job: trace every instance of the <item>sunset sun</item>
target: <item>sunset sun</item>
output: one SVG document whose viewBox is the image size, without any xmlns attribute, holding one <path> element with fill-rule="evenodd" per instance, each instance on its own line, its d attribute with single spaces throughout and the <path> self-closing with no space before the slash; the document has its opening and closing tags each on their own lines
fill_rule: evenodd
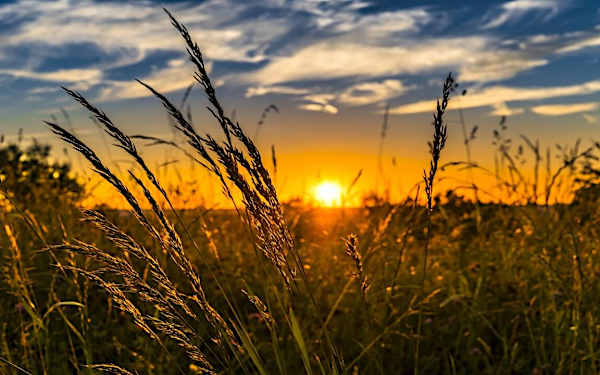
<svg viewBox="0 0 600 375">
<path fill-rule="evenodd" d="M 313 192 L 315 200 L 322 206 L 330 207 L 339 206 L 341 203 L 342 190 L 340 185 L 336 182 L 330 181 L 323 181 L 316 185 Z"/>
</svg>

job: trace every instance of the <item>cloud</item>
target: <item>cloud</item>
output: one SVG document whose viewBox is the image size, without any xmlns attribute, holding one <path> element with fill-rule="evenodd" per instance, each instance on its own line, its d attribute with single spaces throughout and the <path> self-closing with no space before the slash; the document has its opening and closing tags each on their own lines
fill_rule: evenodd
<svg viewBox="0 0 600 375">
<path fill-rule="evenodd" d="M 304 104 L 299 106 L 300 109 L 305 109 L 303 110 L 322 112 L 332 114 L 337 114 L 338 112 L 338 108 L 334 106 L 329 104 L 309 103 L 308 104 Z"/>
<path fill-rule="evenodd" d="M 487 29 L 495 28 L 503 25 L 507 23 L 521 18 L 531 11 L 542 11 L 547 13 L 546 19 L 550 19 L 558 13 L 561 8 L 561 4 L 555 0 L 514 0 L 503 4 L 501 7 L 501 12 L 486 23 L 482 28 Z"/>
<path fill-rule="evenodd" d="M 299 99 L 310 103 L 301 104 L 298 108 L 311 111 L 319 111 L 334 114 L 338 112 L 338 104 L 342 104 L 350 106 L 358 106 L 377 103 L 402 94 L 408 90 L 415 88 L 412 86 L 406 87 L 401 80 L 388 80 L 358 83 L 338 92 L 318 92 L 283 86 L 259 87 L 250 91 L 251 96 L 273 92 L 278 93 L 305 94 Z"/>
<path fill-rule="evenodd" d="M 317 94 L 305 95 L 302 100 L 311 102 L 310 103 L 302 104 L 297 107 L 304 110 L 322 112 L 332 114 L 338 114 L 338 108 L 330 103 L 331 101 L 335 99 L 337 95 L 333 94 L 326 93 Z"/>
<path fill-rule="evenodd" d="M 538 34 L 527 38 L 527 41 L 532 44 L 542 44 L 550 42 L 555 41 L 559 39 L 559 35 L 553 34 L 548 35 L 544 34 Z"/>
<path fill-rule="evenodd" d="M 59 88 L 54 86 L 50 87 L 46 86 L 47 87 L 38 87 L 28 90 L 28 94 L 35 95 L 44 94 L 49 93 L 56 92 L 60 89 Z"/>
<path fill-rule="evenodd" d="M 410 9 L 409 10 L 393 11 L 364 15 L 354 13 L 342 22 L 337 23 L 335 29 L 337 31 L 349 32 L 358 30 L 370 38 L 386 37 L 392 34 L 412 32 L 417 31 L 432 21 L 433 17 L 426 9 Z"/>
<path fill-rule="evenodd" d="M 548 99 L 549 98 L 585 95 L 600 92 L 600 80 L 595 80 L 576 85 L 564 86 L 544 87 L 526 88 L 499 86 L 494 86 L 469 92 L 466 96 L 461 97 L 460 104 L 461 108 L 472 108 L 499 105 L 503 103 Z M 417 102 L 398 106 L 390 110 L 390 113 L 397 114 L 405 114 L 427 112 L 433 111 L 435 101 L 424 100 Z M 451 108 L 455 106 L 457 102 L 451 100 L 449 106 Z"/>
<path fill-rule="evenodd" d="M 420 8 L 365 14 L 359 11 L 371 4 L 364 1 L 333 0 L 326 2 L 295 0 L 288 1 L 274 0 L 241 2 L 232 0 L 208 0 L 197 5 L 182 2 L 173 4 L 169 7 L 182 23 L 186 24 L 208 59 L 250 63 L 257 63 L 271 60 L 275 46 L 282 45 L 289 49 L 302 48 L 302 44 L 339 35 L 377 42 L 399 33 L 416 32 L 433 18 L 427 10 Z M 111 57 L 89 68 L 100 72 L 143 62 L 154 51 L 170 51 L 180 55 L 183 44 L 164 13 L 151 0 L 132 3 L 118 2 L 99 2 L 79 0 L 61 0 L 50 2 L 20 1 L 0 6 L 0 22 L 16 22 L 17 28 L 0 33 L 3 42 L 0 48 L 0 61 L 2 61 L 2 51 L 12 47 L 33 46 L 39 53 L 20 64 L 19 74 L 51 81 L 51 75 L 39 73 L 38 68 L 47 54 L 57 47 L 90 43 Z M 102 83 L 101 97 L 128 98 L 142 95 L 142 91 L 132 82 L 103 80 L 99 75 L 78 88 L 85 88 Z M 264 81 L 259 87 L 248 89 L 247 96 L 263 95 L 269 92 L 302 95 L 306 90 L 270 86 L 273 82 Z M 307 38 L 296 38 L 289 34 L 291 30 L 313 30 L 312 25 L 317 25 L 321 35 L 306 34 Z M 165 91 L 181 85 L 164 83 Z"/>
<path fill-rule="evenodd" d="M 159 92 L 164 93 L 183 89 L 189 86 L 193 81 L 193 69 L 185 60 L 175 59 L 170 61 L 166 68 L 153 71 L 150 75 L 141 78 L 142 81 L 151 86 Z M 122 99 L 128 99 L 149 96 L 149 91 L 137 82 L 133 80 L 131 81 L 108 81 L 108 87 L 103 88 L 100 92 L 98 101 L 110 101 Z M 210 72 L 212 64 L 208 64 L 206 70 Z"/>
<path fill-rule="evenodd" d="M 594 36 L 596 37 L 591 37 L 569 44 L 564 47 L 560 48 L 556 53 L 568 53 L 581 50 L 585 48 L 592 47 L 600 46 L 600 36 Z"/>
<path fill-rule="evenodd" d="M 69 83 L 73 89 L 86 90 L 96 85 L 101 85 L 100 99 L 105 101 L 109 98 L 120 99 L 149 95 L 136 82 L 108 80 L 106 71 L 134 64 L 150 66 L 145 60 L 155 52 L 171 51 L 174 57 L 182 55 L 184 43 L 173 29 L 168 18 L 156 4 L 149 1 L 141 1 L 133 3 L 117 2 L 101 2 L 78 0 L 62 0 L 51 2 L 21 1 L 0 6 L 0 23 L 16 23 L 19 27 L 1 32 L 0 62 L 6 64 L 12 60 L 6 58 L 9 51 L 30 46 L 36 53 L 19 60 L 19 67 L 0 72 L 15 77 L 21 77 L 50 82 Z M 173 4 L 170 8 L 180 21 L 186 24 L 203 51 L 210 60 L 223 60 L 252 63 L 262 61 L 266 58 L 264 52 L 270 43 L 290 30 L 285 18 L 249 17 L 244 15 L 249 9 L 248 4 L 231 0 L 209 0 L 197 5 L 186 3 Z M 89 63 L 85 68 L 48 71 L 39 68 L 49 56 L 56 56 L 58 47 L 89 43 L 111 58 Z M 191 77 L 191 69 L 186 77 L 182 69 L 170 65 L 165 70 L 148 72 L 145 77 L 164 92 L 176 90 L 189 84 Z M 76 53 L 64 57 L 76 62 L 80 57 Z M 168 76 L 161 80 L 160 73 Z"/>
<path fill-rule="evenodd" d="M 336 98 L 336 94 L 313 94 L 305 96 L 304 95 L 303 99 L 309 101 L 323 105 L 325 105 Z"/>
<path fill-rule="evenodd" d="M 399 46 L 381 46 L 362 44 L 338 40 L 331 40 L 318 42 L 297 51 L 288 56 L 275 57 L 263 68 L 244 77 L 247 81 L 265 84 L 275 84 L 294 81 L 351 77 L 373 77 L 403 74 L 413 74 L 459 67 L 462 81 L 485 81 L 498 80 L 512 77 L 521 71 L 546 64 L 546 60 L 528 56 L 527 53 L 499 48 L 493 39 L 486 37 L 457 37 L 422 40 Z"/>
<path fill-rule="evenodd" d="M 341 103 L 353 106 L 363 105 L 380 102 L 393 97 L 401 95 L 413 87 L 407 87 L 403 85 L 402 81 L 389 79 L 379 82 L 370 82 L 362 83 L 351 86 L 338 96 L 338 101 Z"/>
<path fill-rule="evenodd" d="M 102 72 L 97 69 L 63 69 L 50 72 L 32 72 L 24 70 L 15 70 L 6 69 L 0 70 L 0 74 L 7 74 L 19 78 L 27 78 L 45 81 L 64 82 L 93 81 L 98 82 L 102 76 Z"/>
<path fill-rule="evenodd" d="M 357 32 L 371 38 L 386 36 L 392 33 L 403 33 L 417 31 L 423 26 L 431 22 L 433 18 L 429 11 L 423 8 L 405 9 L 375 13 L 358 12 L 362 9 L 373 4 L 365 1 L 354 1 L 340 0 L 318 1 L 296 0 L 275 2 L 276 6 L 310 14 L 310 25 L 322 30 L 327 30 L 338 33 L 348 33 Z"/>
<path fill-rule="evenodd" d="M 8 69 L 0 69 L 0 74 L 8 75 L 14 78 L 24 78 L 41 81 L 50 82 L 54 82 L 58 85 L 65 85 L 74 90 L 86 90 L 92 86 L 101 82 L 102 76 L 102 72 L 97 69 L 64 69 L 48 72 L 36 72 L 24 70 Z M 36 89 L 30 90 L 30 93 L 38 94 L 49 89 L 46 87 Z"/>
<path fill-rule="evenodd" d="M 171 51 L 180 56 L 183 43 L 160 8 L 150 1 L 132 3 L 61 0 L 53 2 L 21 1 L 0 6 L 0 22 L 15 22 L 19 27 L 0 34 L 3 42 L 0 48 L 0 62 L 4 60 L 2 52 L 10 47 L 33 46 L 40 52 L 19 61 L 19 69 L 5 69 L 2 73 L 13 76 L 58 83 L 69 83 L 77 89 L 84 90 L 100 84 L 100 100 L 124 99 L 150 95 L 135 82 L 111 80 L 102 75 L 104 71 L 143 62 L 154 51 Z M 297 44 L 299 39 L 286 37 L 289 31 L 306 18 L 299 17 L 299 12 L 310 13 L 310 22 L 320 23 L 331 33 L 349 32 L 372 33 L 384 38 L 384 34 L 416 29 L 429 18 L 424 10 L 409 10 L 361 16 L 357 11 L 370 4 L 363 2 L 331 1 L 325 4 L 302 1 L 281 2 L 274 0 L 254 3 L 229 0 L 209 0 L 197 5 L 182 3 L 171 5 L 171 9 L 181 22 L 186 24 L 208 59 L 255 63 L 268 59 L 267 49 L 285 39 Z M 39 67 L 56 47 L 89 43 L 111 56 L 109 60 L 84 69 L 74 70 L 40 71 Z M 143 78 L 166 93 L 186 86 L 190 80 L 183 70 L 170 66 L 164 69 L 152 71 Z M 307 94 L 308 90 L 277 87 L 267 87 L 248 88 L 247 97 L 268 93 Z"/>
<path fill-rule="evenodd" d="M 254 87 L 249 87 L 246 92 L 245 97 L 248 98 L 256 96 L 260 96 L 270 94 L 280 94 L 297 95 L 301 95 L 309 93 L 309 90 L 301 88 L 297 88 L 284 86 L 258 86 Z"/>
<path fill-rule="evenodd" d="M 459 68 L 459 80 L 465 82 L 484 82 L 499 81 L 513 77 L 523 71 L 546 65 L 549 61 L 545 59 L 530 58 L 523 54 L 513 51 L 499 51 L 491 51 L 474 56 L 466 57 L 467 63 Z"/>
<path fill-rule="evenodd" d="M 149 51 L 164 50 L 180 50 L 183 45 L 178 35 L 172 29 L 170 22 L 162 10 L 151 2 L 143 1 L 134 3 L 116 2 L 98 2 L 75 0 L 63 0 L 54 2 L 19 1 L 13 4 L 0 7 L 0 18 L 19 18 L 24 20 L 17 32 L 4 36 L 3 45 L 20 45 L 31 43 L 53 46 L 82 42 L 94 43 L 105 50 L 113 51 L 132 49 L 138 52 L 132 56 L 128 55 L 124 61 L 116 62 L 120 66 L 143 60 Z M 232 1 L 220 1 L 212 0 L 193 6 L 173 5 L 172 10 L 179 20 L 187 25 L 203 50 L 210 58 L 237 61 L 260 61 L 265 59 L 260 46 L 287 31 L 283 19 L 245 19 L 241 16 L 249 7 L 243 3 Z"/>
<path fill-rule="evenodd" d="M 405 93 L 409 88 L 403 85 L 404 75 L 457 72 L 460 82 L 487 83 L 507 79 L 549 63 L 554 54 L 575 51 L 600 44 L 596 32 L 526 36 L 507 41 L 491 32 L 485 35 L 471 36 L 461 31 L 461 35 L 429 32 L 443 30 L 451 16 L 433 6 L 381 11 L 364 11 L 373 4 L 365 0 L 265 0 L 259 1 L 207 0 L 203 2 L 171 2 L 170 7 L 179 20 L 187 25 L 206 57 L 220 65 L 215 81 L 250 87 L 246 88 L 246 97 L 273 94 L 305 96 L 313 92 L 336 96 L 326 105 L 365 105 L 380 102 Z M 161 66 L 168 60 L 173 63 L 182 56 L 183 43 L 155 2 L 147 0 L 135 2 L 60 0 L 49 2 L 19 0 L 0 6 L 0 24 L 17 25 L 0 29 L 0 63 L 6 75 L 67 84 L 79 89 L 95 88 L 103 101 L 148 96 L 148 92 L 132 81 L 117 80 L 112 73 L 138 69 L 136 74 L 165 92 L 181 89 L 189 84 L 191 70 L 179 65 L 151 69 L 152 63 Z M 516 20 L 530 12 L 537 12 L 550 18 L 564 7 L 558 0 L 513 0 L 495 8 L 494 17 L 486 25 L 499 25 Z M 102 55 L 102 59 L 87 61 L 78 69 L 48 70 L 47 61 L 68 50 L 68 59 L 73 53 L 68 47 L 89 44 Z M 37 51 L 24 57 L 17 67 L 6 55 L 21 47 Z M 317 90 L 293 82 L 318 82 Z M 75 49 L 74 60 L 84 56 L 85 52 Z M 155 61 L 157 54 L 162 61 Z"/>
<path fill-rule="evenodd" d="M 522 108 L 510 108 L 503 102 L 492 105 L 494 109 L 491 113 L 491 115 L 498 116 L 511 116 L 520 114 L 524 113 L 524 109 Z"/>
<path fill-rule="evenodd" d="M 535 113 L 542 115 L 553 116 L 557 116 L 571 114 L 575 113 L 588 112 L 596 110 L 600 108 L 600 104 L 596 102 L 588 102 L 586 103 L 565 104 L 549 105 L 543 105 L 532 107 L 531 110 Z"/>
</svg>

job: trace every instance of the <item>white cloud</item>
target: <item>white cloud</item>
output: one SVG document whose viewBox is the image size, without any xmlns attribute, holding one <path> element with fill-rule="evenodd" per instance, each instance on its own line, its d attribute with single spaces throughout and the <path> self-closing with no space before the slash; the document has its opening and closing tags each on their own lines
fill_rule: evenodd
<svg viewBox="0 0 600 375">
<path fill-rule="evenodd" d="M 250 84 L 245 97 L 264 95 L 271 93 L 304 96 L 316 91 L 284 84 L 288 82 L 308 80 L 329 80 L 352 77 L 352 81 L 362 83 L 338 84 L 326 94 L 335 96 L 322 105 L 364 105 L 383 101 L 403 93 L 408 89 L 394 76 L 455 70 L 461 82 L 486 82 L 499 81 L 549 63 L 550 57 L 557 52 L 569 52 L 600 44 L 597 34 L 585 33 L 538 35 L 505 41 L 493 36 L 423 37 L 425 27 L 439 27 L 447 21 L 448 15 L 425 7 L 370 13 L 358 11 L 370 5 L 368 1 L 330 0 L 267 0 L 261 1 L 207 0 L 201 3 L 185 2 L 169 5 L 176 17 L 187 25 L 208 59 L 264 64 L 257 71 L 249 73 L 232 73 L 226 76 L 228 82 Z M 0 20 L 19 20 L 20 25 L 13 32 L 2 35 L 0 61 L 5 48 L 34 45 L 42 52 L 19 67 L 3 73 L 51 82 L 65 82 L 80 90 L 101 84 L 101 100 L 107 100 L 148 96 L 148 92 L 133 81 L 106 80 L 108 69 L 139 62 L 155 51 L 171 51 L 181 57 L 184 45 L 164 14 L 153 2 L 95 2 L 84 0 L 61 0 L 50 2 L 19 0 L 15 3 L 0 6 Z M 112 57 L 86 68 L 43 73 L 37 71 L 45 52 L 41 51 L 79 42 L 93 44 Z M 557 0 L 513 0 L 505 3 L 495 10 L 495 18 L 486 23 L 489 28 L 515 20 L 532 11 L 551 18 L 565 5 Z M 191 69 L 181 66 L 182 60 L 174 59 L 168 67 L 153 71 L 143 78 L 164 92 L 185 88 L 191 80 Z M 291 33 L 310 25 L 307 35 L 295 36 Z M 217 82 L 224 82 L 222 77 L 214 77 Z"/>
<path fill-rule="evenodd" d="M 182 53 L 185 44 L 173 29 L 168 18 L 161 9 L 151 2 L 142 1 L 133 3 L 117 2 L 96 2 L 77 0 L 63 0 L 52 2 L 22 0 L 12 4 L 0 6 L 0 19 L 19 19 L 24 21 L 15 32 L 3 36 L 0 56 L 2 60 L 2 48 L 34 44 L 44 54 L 44 48 L 49 49 L 74 43 L 93 43 L 102 50 L 117 57 L 111 60 L 86 69 L 71 69 L 52 72 L 38 72 L 36 68 L 41 62 L 38 55 L 22 63 L 23 68 L 0 71 L 1 74 L 67 84 L 73 89 L 84 90 L 101 83 L 108 86 L 100 91 L 100 100 L 108 100 L 148 96 L 149 92 L 134 81 L 111 81 L 103 80 L 103 70 L 140 62 L 153 51 L 166 50 Z M 264 49 L 268 42 L 288 31 L 284 19 L 250 19 L 234 22 L 247 8 L 247 4 L 234 1 L 209 0 L 199 5 L 191 6 L 179 4 L 171 7 L 178 19 L 187 25 L 208 58 L 235 61 L 257 62 L 265 59 Z M 175 65 L 184 61 L 172 60 L 167 68 L 153 72 L 145 79 L 164 93 L 186 87 L 192 81 L 192 71 Z"/>
<path fill-rule="evenodd" d="M 544 11 L 547 15 L 546 19 L 549 19 L 557 14 L 561 8 L 561 4 L 556 0 L 514 0 L 503 4 L 501 7 L 501 12 L 483 26 L 484 29 L 489 29 L 498 27 L 507 23 L 521 18 L 531 11 Z"/>
<path fill-rule="evenodd" d="M 595 47 L 600 46 L 600 36 L 596 36 L 594 37 L 590 37 L 567 45 L 559 49 L 556 53 L 567 53 L 577 51 L 586 48 L 591 47 Z"/>
<path fill-rule="evenodd" d="M 305 109 L 303 110 L 322 112 L 332 114 L 337 114 L 338 112 L 338 108 L 332 105 L 328 104 L 308 103 L 309 104 L 304 104 L 299 106 L 300 109 Z"/>
<path fill-rule="evenodd" d="M 553 34 L 548 35 L 544 34 L 539 34 L 527 38 L 527 41 L 532 44 L 542 44 L 551 42 L 556 40 L 559 39 L 559 35 Z"/>
<path fill-rule="evenodd" d="M 304 100 L 310 101 L 318 104 L 325 105 L 336 98 L 336 94 L 312 94 L 303 97 Z"/>
<path fill-rule="evenodd" d="M 290 87 L 284 86 L 257 86 L 255 87 L 249 87 L 246 92 L 245 97 L 248 98 L 256 96 L 260 96 L 269 94 L 273 93 L 274 94 L 279 94 L 298 95 L 307 94 L 310 90 L 299 88 Z"/>
<path fill-rule="evenodd" d="M 104 3 L 76 0 L 64 0 L 52 2 L 22 1 L 14 4 L 0 7 L 0 18 L 22 18 L 26 19 L 17 32 L 3 38 L 3 45 L 22 45 L 28 43 L 41 43 L 54 46 L 80 42 L 94 43 L 106 51 L 121 51 L 125 49 L 133 49 L 136 53 L 129 52 L 115 65 L 122 65 L 140 61 L 151 51 L 162 50 L 181 50 L 183 44 L 178 35 L 172 29 L 170 22 L 162 10 L 154 4 L 145 1 L 132 3 L 118 2 L 108 2 Z M 261 46 L 286 32 L 288 28 L 283 19 L 256 19 L 235 21 L 248 7 L 243 2 L 211 0 L 191 7 L 176 6 L 172 7 L 179 20 L 187 25 L 203 50 L 212 59 L 220 59 L 236 61 L 260 61 L 264 59 Z"/>
<path fill-rule="evenodd" d="M 302 96 L 300 99 L 304 101 L 310 102 L 299 106 L 302 110 L 319 111 L 334 114 L 338 112 L 337 104 L 343 104 L 351 106 L 357 106 L 375 103 L 400 95 L 412 87 L 406 87 L 400 80 L 384 80 L 380 82 L 366 82 L 355 84 L 344 90 L 339 92 L 318 92 Z M 274 85 L 274 88 L 284 89 L 291 89 L 284 86 L 280 87 Z M 334 101 L 336 105 L 332 104 Z"/>
<path fill-rule="evenodd" d="M 39 87 L 31 89 L 28 92 L 28 94 L 36 95 L 49 93 L 54 92 L 56 92 L 60 89 L 56 86 L 54 87 Z"/>
<path fill-rule="evenodd" d="M 600 107 L 600 104 L 596 102 L 588 102 L 586 103 L 563 104 L 549 105 L 544 105 L 536 106 L 531 108 L 533 112 L 538 114 L 550 116 L 557 116 L 571 114 L 575 113 L 588 112 L 596 110 Z"/>
<path fill-rule="evenodd" d="M 152 52 L 169 50 L 178 55 L 184 52 L 184 43 L 173 29 L 168 18 L 157 4 L 146 1 L 132 3 L 118 2 L 96 2 L 81 0 L 62 0 L 51 2 L 22 0 L 15 3 L 0 6 L 0 20 L 18 20 L 23 22 L 13 32 L 2 35 L 2 45 L 0 49 L 0 60 L 6 59 L 2 49 L 34 45 L 37 52 L 22 62 L 18 69 L 3 69 L 0 74 L 66 84 L 72 89 L 86 90 L 95 85 L 103 84 L 99 100 L 110 100 L 148 96 L 149 92 L 133 81 L 111 81 L 104 79 L 103 71 L 140 62 Z M 264 51 L 270 41 L 275 40 L 289 29 L 285 19 L 240 17 L 248 8 L 248 4 L 231 0 L 209 0 L 198 5 L 178 4 L 170 7 L 181 22 L 185 23 L 208 58 L 245 62 L 257 62 L 265 59 Z M 91 43 L 112 57 L 102 62 L 80 69 L 63 69 L 52 72 L 39 72 L 37 68 L 43 61 L 45 55 L 52 54 L 52 48 L 68 45 L 74 43 Z M 173 59 L 167 68 L 152 72 L 144 79 L 164 93 L 186 87 L 192 80 L 192 70 L 177 66 L 184 60 Z"/>
<path fill-rule="evenodd" d="M 361 39 L 376 42 L 396 33 L 417 31 L 431 20 L 431 15 L 424 9 L 405 9 L 372 14 L 361 14 L 359 10 L 371 4 L 361 1 L 332 0 L 327 2 L 299 0 L 286 1 L 268 0 L 259 4 L 267 9 L 274 9 L 279 16 L 275 17 L 267 12 L 258 16 L 248 17 L 248 13 L 255 4 L 230 0 L 208 0 L 197 5 L 182 3 L 170 7 L 177 18 L 188 27 L 208 59 L 244 62 L 260 62 L 271 58 L 267 52 L 268 48 L 282 38 L 293 28 L 300 13 L 309 13 L 309 23 L 314 23 L 324 30 L 326 35 L 346 35 L 351 39 Z M 0 55 L 2 60 L 2 48 L 35 44 L 39 48 L 44 49 L 76 43 L 91 43 L 113 56 L 110 60 L 93 67 L 99 71 L 140 62 L 154 51 L 171 50 L 181 54 L 183 43 L 160 8 L 148 0 L 131 3 L 119 2 L 94 2 L 82 0 L 60 0 L 52 2 L 41 2 L 29 0 L 20 0 L 15 3 L 0 6 L 0 20 L 9 19 L 23 21 L 13 33 L 4 35 Z M 87 88 L 96 83 L 109 84 L 102 92 L 103 99 L 109 96 L 117 98 L 135 97 L 143 93 L 132 82 L 102 81 L 100 77 L 78 88 Z M 264 95 L 267 91 L 273 93 L 304 94 L 305 90 L 268 86 L 274 82 L 264 81 L 259 87 L 248 89 L 247 96 Z M 20 70 L 21 75 L 44 77 L 41 73 L 36 73 L 36 69 L 42 61 L 37 57 L 30 57 Z M 164 88 L 181 86 L 165 82 Z M 297 48 L 292 44 L 288 48 Z"/>
<path fill-rule="evenodd" d="M 184 64 L 185 60 L 175 59 L 168 62 L 168 67 L 154 71 L 149 75 L 140 79 L 161 93 L 165 93 L 186 88 L 193 82 L 193 70 L 189 64 Z M 109 81 L 109 86 L 101 90 L 98 101 L 110 101 L 122 99 L 128 99 L 148 96 L 151 95 L 147 89 L 134 80 L 129 81 Z M 210 71 L 212 64 L 207 64 L 207 70 Z"/>
<path fill-rule="evenodd" d="M 521 72 L 545 65 L 549 62 L 545 59 L 531 58 L 526 55 L 516 51 L 500 50 L 494 51 L 485 51 L 478 54 L 476 53 L 469 56 L 465 56 L 465 63 L 460 66 L 458 79 L 461 81 L 480 82 L 500 81 L 506 79 L 511 78 Z"/>
<path fill-rule="evenodd" d="M 494 109 L 491 113 L 492 115 L 497 116 L 511 116 L 521 114 L 524 112 L 524 108 L 510 108 L 503 102 L 492 105 Z"/>
<path fill-rule="evenodd" d="M 437 69 L 459 68 L 462 81 L 488 81 L 509 78 L 521 71 L 545 64 L 546 60 L 529 57 L 521 52 L 498 48 L 494 40 L 487 37 L 461 37 L 451 38 L 430 39 L 399 46 L 383 46 L 360 44 L 338 40 L 331 40 L 319 42 L 301 49 L 288 56 L 275 57 L 263 68 L 246 76 L 246 80 L 263 84 L 272 84 L 309 79 L 329 79 L 353 76 L 370 77 L 428 72 Z"/>
<path fill-rule="evenodd" d="M 8 75 L 14 78 L 24 78 L 48 82 L 53 82 L 57 84 L 57 90 L 59 85 L 66 85 L 75 90 L 86 90 L 96 84 L 100 83 L 103 75 L 101 70 L 95 69 L 63 69 L 47 72 L 37 72 L 25 70 L 9 69 L 0 69 L 0 74 Z M 36 94 L 48 92 L 49 88 L 45 87 L 29 90 L 29 93 Z"/>
<path fill-rule="evenodd" d="M 404 33 L 413 31 L 417 31 L 432 21 L 432 15 L 424 9 L 408 9 L 410 10 L 394 11 L 363 15 L 353 13 L 341 22 L 337 22 L 335 29 L 338 31 L 348 32 L 357 30 L 371 38 L 386 37 L 393 33 Z"/>
<path fill-rule="evenodd" d="M 332 114 L 338 114 L 338 108 L 330 103 L 330 102 L 336 98 L 336 94 L 322 93 L 318 94 L 305 95 L 302 99 L 311 103 L 302 104 L 297 107 L 304 110 L 322 112 Z"/>
<path fill-rule="evenodd" d="M 370 104 L 380 102 L 385 100 L 402 94 L 412 87 L 407 87 L 403 85 L 402 81 L 389 79 L 379 82 L 369 82 L 357 84 L 350 87 L 339 95 L 338 100 L 341 103 L 353 106 Z"/>
<path fill-rule="evenodd" d="M 600 80 L 575 85 L 547 87 L 524 88 L 500 86 L 495 86 L 477 90 L 473 90 L 463 97 L 461 97 L 460 104 L 461 108 L 472 108 L 499 105 L 501 103 L 548 99 L 549 98 L 584 95 L 600 92 Z M 404 105 L 401 105 L 391 109 L 390 113 L 397 114 L 403 114 L 427 112 L 433 111 L 435 102 L 426 100 Z M 449 106 L 452 109 L 456 102 L 451 100 Z"/>
<path fill-rule="evenodd" d="M 5 69 L 0 70 L 0 74 L 7 74 L 14 77 L 34 79 L 38 80 L 56 82 L 74 82 L 85 81 L 98 82 L 102 76 L 102 72 L 97 69 L 64 69 L 48 72 L 34 72 L 23 70 L 16 70 Z"/>
</svg>

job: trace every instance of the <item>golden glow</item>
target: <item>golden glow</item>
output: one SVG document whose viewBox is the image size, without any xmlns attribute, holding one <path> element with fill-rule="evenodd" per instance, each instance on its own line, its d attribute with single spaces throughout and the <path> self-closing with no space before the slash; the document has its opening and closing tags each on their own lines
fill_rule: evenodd
<svg viewBox="0 0 600 375">
<path fill-rule="evenodd" d="M 323 181 L 314 187 L 313 193 L 315 199 L 320 205 L 328 207 L 332 207 L 341 205 L 342 192 L 342 188 L 337 182 L 329 181 Z"/>
<path fill-rule="evenodd" d="M 277 156 L 278 172 L 275 181 L 279 202 L 289 202 L 301 197 L 305 203 L 326 207 L 360 207 L 363 202 L 363 198 L 375 193 L 382 195 L 389 189 L 389 200 L 395 203 L 402 202 L 408 197 L 414 200 L 417 190 L 417 183 L 422 183 L 422 170 L 427 161 L 422 159 L 398 157 L 396 166 L 388 165 L 382 176 L 378 178 L 377 155 L 334 150 L 328 152 L 309 150 L 305 152 L 291 153 L 282 153 Z M 170 164 L 156 172 L 175 208 L 210 207 L 220 209 L 233 209 L 233 205 L 221 190 L 220 181 L 195 164 L 189 164 L 182 159 L 179 163 Z M 454 189 L 457 194 L 472 198 L 471 178 L 475 179 L 480 199 L 485 202 L 495 202 L 502 201 L 508 203 L 519 202 L 521 194 L 512 193 L 508 195 L 492 175 L 475 171 L 471 176 L 468 171 L 449 168 L 440 174 L 440 178 L 436 183 L 434 193 L 444 196 L 447 189 Z M 81 181 L 87 185 L 88 193 L 82 203 L 85 208 L 92 208 L 99 204 L 105 204 L 112 208 L 123 209 L 129 208 L 127 203 L 112 186 L 89 171 L 86 164 L 81 164 L 87 169 L 74 171 L 80 175 Z M 550 201 L 569 202 L 571 197 L 567 188 L 563 190 L 555 189 Z M 158 153 L 149 153 L 148 165 L 155 165 L 163 162 Z M 133 194 L 139 194 L 138 199 L 144 209 L 151 208 L 146 202 L 141 191 L 132 187 Z M 348 194 L 347 188 L 356 176 L 359 168 L 363 168 L 362 176 Z M 421 204 L 426 203 L 422 185 L 418 197 Z M 524 178 L 532 180 L 534 175 L 525 169 Z M 232 188 L 236 202 L 241 203 L 241 196 Z M 127 182 L 129 175 L 116 173 L 120 178 Z M 455 156 L 449 155 L 446 160 L 458 160 Z M 540 194 L 539 203 L 543 204 L 544 196 Z M 490 165 L 490 161 L 481 163 Z M 0 198 L 0 210 L 3 203 Z"/>
</svg>

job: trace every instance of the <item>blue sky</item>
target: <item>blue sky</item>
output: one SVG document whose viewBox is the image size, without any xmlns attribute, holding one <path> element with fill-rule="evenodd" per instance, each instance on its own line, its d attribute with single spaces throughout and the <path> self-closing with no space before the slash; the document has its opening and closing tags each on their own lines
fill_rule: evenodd
<svg viewBox="0 0 600 375">
<path fill-rule="evenodd" d="M 550 116 L 567 111 L 566 107 L 543 107 L 544 101 L 569 103 L 599 91 L 600 6 L 591 1 L 528 0 L 494 1 L 361 1 L 272 0 L 268 1 L 137 2 L 60 0 L 48 2 L 14 1 L 0 4 L 1 39 L 0 73 L 3 101 L 9 108 L 14 107 L 13 98 L 44 102 L 31 106 L 50 109 L 57 104 L 57 86 L 62 84 L 83 91 L 98 102 L 111 102 L 146 96 L 146 92 L 132 78 L 142 78 L 166 93 L 181 90 L 192 81 L 182 46 L 159 7 L 167 6 L 191 29 L 212 65 L 214 78 L 219 84 L 234 87 L 247 98 L 272 94 L 284 95 L 298 101 L 298 108 L 333 114 L 347 107 L 363 106 L 370 110 L 389 101 L 395 114 L 421 111 L 414 98 L 427 97 L 434 81 L 436 86 L 447 71 L 455 71 L 464 87 L 472 87 L 472 95 L 462 100 L 465 107 L 489 107 L 495 113 L 511 114 L 526 110 Z M 583 113 L 595 103 L 585 101 L 589 106 L 575 105 L 569 109 Z M 535 106 L 521 103 L 535 101 Z"/>
<path fill-rule="evenodd" d="M 254 127 L 263 108 L 272 102 L 282 109 L 279 115 L 273 114 L 271 135 L 264 134 L 264 143 L 275 143 L 296 153 L 301 143 L 318 150 L 359 148 L 366 138 L 368 153 L 375 154 L 382 109 L 389 103 L 396 132 L 387 150 L 424 148 L 433 100 L 438 94 L 442 78 L 451 70 L 468 93 L 452 104 L 470 110 L 468 119 L 481 125 L 497 123 L 498 116 L 507 115 L 519 130 L 552 143 L 552 138 L 592 137 L 600 123 L 600 4 L 590 0 L 438 1 L 318 0 L 210 0 L 198 2 L 162 1 L 94 1 L 64 0 L 44 2 L 19 0 L 0 3 L 0 110 L 4 113 L 0 128 L 9 137 L 22 127 L 31 134 L 46 134 L 41 122 L 62 107 L 78 118 L 78 110 L 59 89 L 60 84 L 76 89 L 123 122 L 123 127 L 133 132 L 167 133 L 164 117 L 156 103 L 133 78 L 142 79 L 177 100 L 192 81 L 192 68 L 185 57 L 183 45 L 160 7 L 168 7 L 181 22 L 187 25 L 210 62 L 213 78 L 230 111 L 235 109 L 247 127 Z M 194 111 L 203 112 L 201 93 L 197 90 L 192 97 Z M 319 142 L 309 140 L 316 130 L 320 132 Z M 418 140 L 402 143 L 403 137 Z M 90 123 L 76 125 L 84 130 Z"/>
</svg>

